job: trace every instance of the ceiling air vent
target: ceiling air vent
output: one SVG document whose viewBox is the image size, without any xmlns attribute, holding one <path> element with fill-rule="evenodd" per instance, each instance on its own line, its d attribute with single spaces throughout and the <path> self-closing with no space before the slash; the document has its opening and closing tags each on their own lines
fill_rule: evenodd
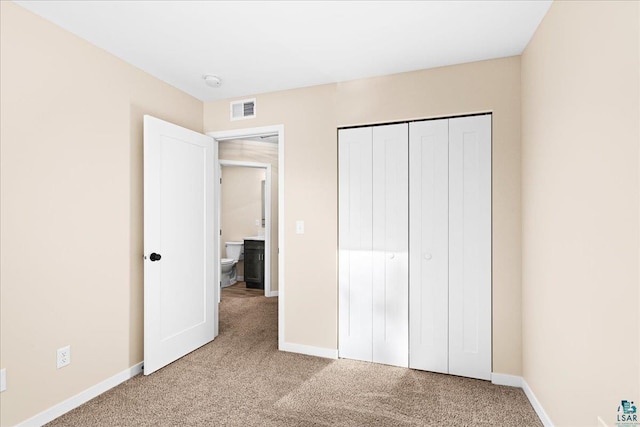
<svg viewBox="0 0 640 427">
<path fill-rule="evenodd" d="M 230 104 L 230 121 L 252 118 L 256 117 L 256 98 L 250 99 L 235 101 Z"/>
</svg>

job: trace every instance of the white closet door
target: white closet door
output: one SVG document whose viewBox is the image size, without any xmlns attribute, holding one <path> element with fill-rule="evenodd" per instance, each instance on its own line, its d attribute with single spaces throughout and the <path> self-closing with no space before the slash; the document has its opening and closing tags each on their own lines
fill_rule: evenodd
<svg viewBox="0 0 640 427">
<path fill-rule="evenodd" d="M 410 177 L 410 220 L 409 224 L 410 236 L 410 289 L 410 347 L 409 367 L 413 368 L 443 373 L 448 373 L 448 286 L 448 211 L 448 119 L 427 121 L 410 123 L 409 163 Z"/>
<path fill-rule="evenodd" d="M 408 133 L 408 123 L 373 127 L 373 362 L 408 367 Z"/>
<path fill-rule="evenodd" d="M 489 380 L 491 372 L 491 115 L 449 119 L 449 318 L 449 373 L 458 375 Z"/>
<path fill-rule="evenodd" d="M 372 245 L 372 128 L 340 129 L 339 134 L 339 356 L 345 358 L 372 361 L 372 280 L 373 276 Z"/>
</svg>

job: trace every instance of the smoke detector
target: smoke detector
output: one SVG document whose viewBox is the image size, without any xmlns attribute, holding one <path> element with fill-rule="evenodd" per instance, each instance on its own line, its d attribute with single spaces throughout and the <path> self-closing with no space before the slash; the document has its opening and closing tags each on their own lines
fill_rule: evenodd
<svg viewBox="0 0 640 427">
<path fill-rule="evenodd" d="M 217 76 L 209 74 L 207 74 L 202 77 L 207 85 L 214 88 L 217 88 L 221 86 L 221 79 Z"/>
</svg>

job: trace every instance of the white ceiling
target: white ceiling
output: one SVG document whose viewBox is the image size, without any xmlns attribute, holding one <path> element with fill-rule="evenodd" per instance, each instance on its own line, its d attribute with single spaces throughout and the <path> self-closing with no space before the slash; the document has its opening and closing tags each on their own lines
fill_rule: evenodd
<svg viewBox="0 0 640 427">
<path fill-rule="evenodd" d="M 551 0 L 531 1 L 283 1 L 20 1 L 16 3 L 201 100 L 213 100 L 441 66 L 516 55 L 523 51 L 551 4 Z M 216 89 L 205 86 L 202 76 L 208 72 L 222 78 L 222 86 Z"/>
</svg>

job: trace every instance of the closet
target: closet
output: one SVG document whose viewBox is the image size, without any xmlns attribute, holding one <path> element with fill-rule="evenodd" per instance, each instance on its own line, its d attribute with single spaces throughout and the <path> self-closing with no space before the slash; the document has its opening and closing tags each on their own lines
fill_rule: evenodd
<svg viewBox="0 0 640 427">
<path fill-rule="evenodd" d="M 339 129 L 339 357 L 348 358 L 490 380 L 491 368 L 491 114 L 474 116 L 345 129 Z"/>
<path fill-rule="evenodd" d="M 340 130 L 339 155 L 339 200 L 340 210 L 339 233 L 339 257 L 340 307 L 339 330 L 340 342 L 340 357 L 362 360 L 407 367 L 408 363 L 408 218 L 408 123 L 401 124 Z"/>
</svg>

